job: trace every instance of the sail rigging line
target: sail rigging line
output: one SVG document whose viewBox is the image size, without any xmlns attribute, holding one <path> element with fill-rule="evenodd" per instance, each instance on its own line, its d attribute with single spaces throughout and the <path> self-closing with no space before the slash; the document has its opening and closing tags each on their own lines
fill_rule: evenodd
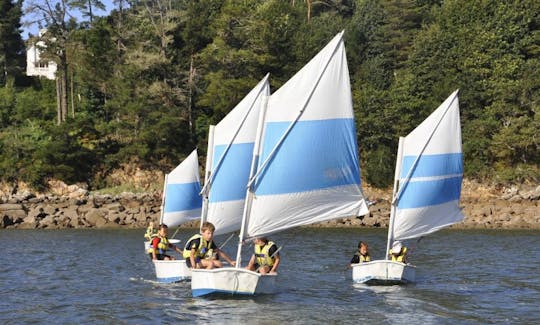
<svg viewBox="0 0 540 325">
<path fill-rule="evenodd" d="M 231 238 L 233 238 L 233 236 L 237 233 L 233 232 L 219 247 L 220 250 L 224 247 Z"/>
<path fill-rule="evenodd" d="M 420 158 L 427 147 L 431 139 L 446 115 L 453 103 L 457 97 L 458 91 L 460 90 L 456 91 L 454 96 L 447 107 L 431 133 L 427 140 L 423 145 L 422 149 L 415 159 L 404 180 L 404 185 L 399 187 L 400 188 L 396 196 L 392 201 L 392 205 L 395 205 L 400 198 L 405 188 L 406 188 Z"/>
<path fill-rule="evenodd" d="M 210 178 L 207 183 L 206 181 L 201 192 L 202 193 L 205 191 L 207 187 L 210 187 L 216 172 L 221 166 L 223 161 L 225 158 L 229 150 L 232 146 L 234 141 L 238 135 L 242 128 L 245 122 L 252 111 L 259 96 L 265 87 L 260 87 L 259 91 L 256 96 L 254 96 L 253 100 L 248 107 L 250 107 L 239 124 L 235 132 L 216 165 L 214 169 L 210 174 Z M 260 85 L 265 83 L 269 76 L 269 72 L 259 84 Z"/>
<path fill-rule="evenodd" d="M 315 82 L 301 108 L 294 120 L 290 124 L 287 129 L 279 140 L 274 147 L 264 162 L 258 170 L 256 174 L 250 179 L 248 183 L 248 187 L 250 187 L 254 181 L 267 166 L 292 129 L 296 124 L 300 118 L 303 114 L 309 102 L 322 78 L 334 56 L 337 50 L 342 43 L 344 31 L 342 31 L 336 45 L 324 66 L 324 67 L 319 74 Z"/>
</svg>

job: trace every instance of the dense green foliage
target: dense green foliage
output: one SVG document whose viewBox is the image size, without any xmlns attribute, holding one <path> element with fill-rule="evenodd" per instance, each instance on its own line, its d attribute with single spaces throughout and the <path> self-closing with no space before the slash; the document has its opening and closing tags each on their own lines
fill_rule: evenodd
<svg viewBox="0 0 540 325">
<path fill-rule="evenodd" d="M 55 82 L 36 79 L 31 85 L 9 82 L 3 75 L 0 80 L 0 181 L 24 180 L 39 188 L 48 178 L 89 182 L 93 187 L 106 186 L 104 175 L 124 163 L 134 163 L 146 168 L 171 169 L 196 147 L 204 157 L 208 125 L 217 123 L 268 72 L 273 90 L 277 89 L 316 54 L 337 32 L 344 30 L 353 92 L 363 176 L 374 186 L 387 186 L 392 180 L 398 137 L 406 135 L 456 89 L 460 89 L 460 101 L 466 176 L 497 182 L 539 181 L 540 177 L 540 117 L 538 113 L 540 92 L 540 2 L 532 0 L 515 1 L 423 0 L 335 0 L 313 1 L 257 0 L 242 1 L 226 0 L 140 0 L 115 2 L 119 7 L 106 17 L 94 17 L 90 5 L 100 7 L 101 1 L 67 1 L 70 10 L 78 11 L 91 20 L 71 23 L 62 33 L 67 56 L 69 107 L 73 111 L 60 126 L 55 123 Z M 15 8 L 0 18 L 0 35 L 12 45 L 1 47 L 0 60 L 10 73 L 21 72 L 17 34 L 20 25 Z M 11 0 L 0 0 L 0 6 L 18 8 Z"/>
</svg>

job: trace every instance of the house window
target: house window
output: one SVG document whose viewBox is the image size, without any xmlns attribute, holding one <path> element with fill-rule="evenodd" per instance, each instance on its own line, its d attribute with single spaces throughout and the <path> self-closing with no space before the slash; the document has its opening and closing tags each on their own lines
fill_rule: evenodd
<svg viewBox="0 0 540 325">
<path fill-rule="evenodd" d="M 35 62 L 35 67 L 38 68 L 48 68 L 48 62 L 43 62 L 39 61 L 41 62 Z"/>
</svg>

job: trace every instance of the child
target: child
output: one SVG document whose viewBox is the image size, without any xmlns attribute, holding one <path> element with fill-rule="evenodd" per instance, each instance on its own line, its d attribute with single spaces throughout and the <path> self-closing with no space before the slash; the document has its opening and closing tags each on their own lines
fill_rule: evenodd
<svg viewBox="0 0 540 325">
<path fill-rule="evenodd" d="M 248 264 L 247 269 L 253 271 L 257 271 L 262 274 L 275 274 L 280 263 L 280 257 L 278 252 L 277 254 L 278 249 L 274 242 L 270 241 L 265 237 L 261 237 L 259 238 L 255 238 L 254 242 L 255 246 L 254 249 L 254 253 L 251 258 Z"/>
<path fill-rule="evenodd" d="M 360 241 L 358 244 L 358 250 L 353 257 L 350 262 L 349 268 L 350 267 L 354 264 L 362 263 L 366 262 L 370 262 L 371 259 L 368 250 L 368 246 L 366 242 Z"/>
<path fill-rule="evenodd" d="M 214 257 L 216 255 L 224 258 L 231 265 L 235 266 L 236 264 L 226 253 L 219 249 L 213 241 L 213 235 L 216 227 L 210 222 L 203 222 L 200 233 L 193 236 L 189 239 L 184 248 L 183 256 L 186 260 L 186 263 L 188 267 L 197 269 L 202 268 L 210 269 L 222 267 L 222 263 Z"/>
<path fill-rule="evenodd" d="M 406 257 L 407 251 L 407 247 L 403 246 L 401 242 L 399 241 L 395 241 L 389 254 L 390 254 L 391 260 L 394 261 L 403 263 L 407 263 Z"/>
<path fill-rule="evenodd" d="M 174 245 L 170 243 L 167 237 L 168 230 L 168 226 L 164 224 L 160 224 L 157 236 L 152 239 L 151 246 L 149 250 L 149 255 L 152 260 L 174 260 L 174 257 L 167 255 L 166 252 L 169 248 L 172 248 L 178 252 L 178 253 L 182 254 L 182 252 L 179 248 Z"/>
<path fill-rule="evenodd" d="M 154 222 L 150 222 L 148 228 L 147 226 L 146 232 L 144 236 L 145 239 L 149 241 L 150 241 L 155 237 L 157 236 L 157 231 L 158 230 L 154 229 Z"/>
</svg>

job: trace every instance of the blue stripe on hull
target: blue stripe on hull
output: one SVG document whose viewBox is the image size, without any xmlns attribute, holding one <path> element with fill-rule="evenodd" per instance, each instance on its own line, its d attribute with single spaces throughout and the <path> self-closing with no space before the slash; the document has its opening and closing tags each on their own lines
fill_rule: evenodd
<svg viewBox="0 0 540 325">
<path fill-rule="evenodd" d="M 222 290 L 206 288 L 202 288 L 198 289 L 192 289 L 192 296 L 194 297 L 198 297 L 212 295 L 220 295 L 218 294 L 227 295 L 253 295 L 253 293 L 249 292 L 230 291 L 226 290 Z"/>
<path fill-rule="evenodd" d="M 202 204 L 202 199 L 199 193 L 201 189 L 200 185 L 197 181 L 192 183 L 176 184 L 168 184 L 166 188 L 166 197 L 164 209 L 164 212 L 175 212 L 191 210 L 201 208 Z"/>
<path fill-rule="evenodd" d="M 227 201 L 240 200 L 245 198 L 246 186 L 248 181 L 253 151 L 254 143 L 244 143 L 242 144 L 234 144 L 230 147 L 228 152 L 217 171 L 214 170 L 214 179 L 211 188 L 209 201 L 213 203 Z M 214 147 L 213 167 L 217 164 L 221 158 L 227 146 L 225 145 L 219 145 Z"/>
<path fill-rule="evenodd" d="M 157 281 L 161 283 L 171 283 L 183 281 L 186 281 L 190 279 L 189 277 L 183 277 L 179 276 L 181 277 L 173 277 L 161 278 L 157 278 Z"/>
<path fill-rule="evenodd" d="M 303 192 L 353 184 L 360 184 L 360 174 L 356 141 L 356 132 L 353 119 L 335 119 L 331 120 L 299 121 L 294 127 L 281 145 L 268 166 L 261 174 L 256 185 L 256 195 L 271 195 Z M 276 144 L 289 126 L 291 122 L 273 122 L 266 124 L 264 140 L 265 145 L 260 160 L 260 165 L 264 162 Z"/>
<path fill-rule="evenodd" d="M 459 200 L 461 191 L 462 176 L 435 180 L 425 181 L 410 182 L 406 184 L 398 203 L 398 209 L 418 208 L 436 205 L 452 201 Z"/>
<path fill-rule="evenodd" d="M 451 153 L 449 154 L 425 155 L 421 156 L 411 177 L 411 178 L 422 177 L 427 177 L 463 174 L 463 168 L 462 153 Z M 401 172 L 401 178 L 406 178 L 417 156 L 404 156 Z"/>
</svg>

